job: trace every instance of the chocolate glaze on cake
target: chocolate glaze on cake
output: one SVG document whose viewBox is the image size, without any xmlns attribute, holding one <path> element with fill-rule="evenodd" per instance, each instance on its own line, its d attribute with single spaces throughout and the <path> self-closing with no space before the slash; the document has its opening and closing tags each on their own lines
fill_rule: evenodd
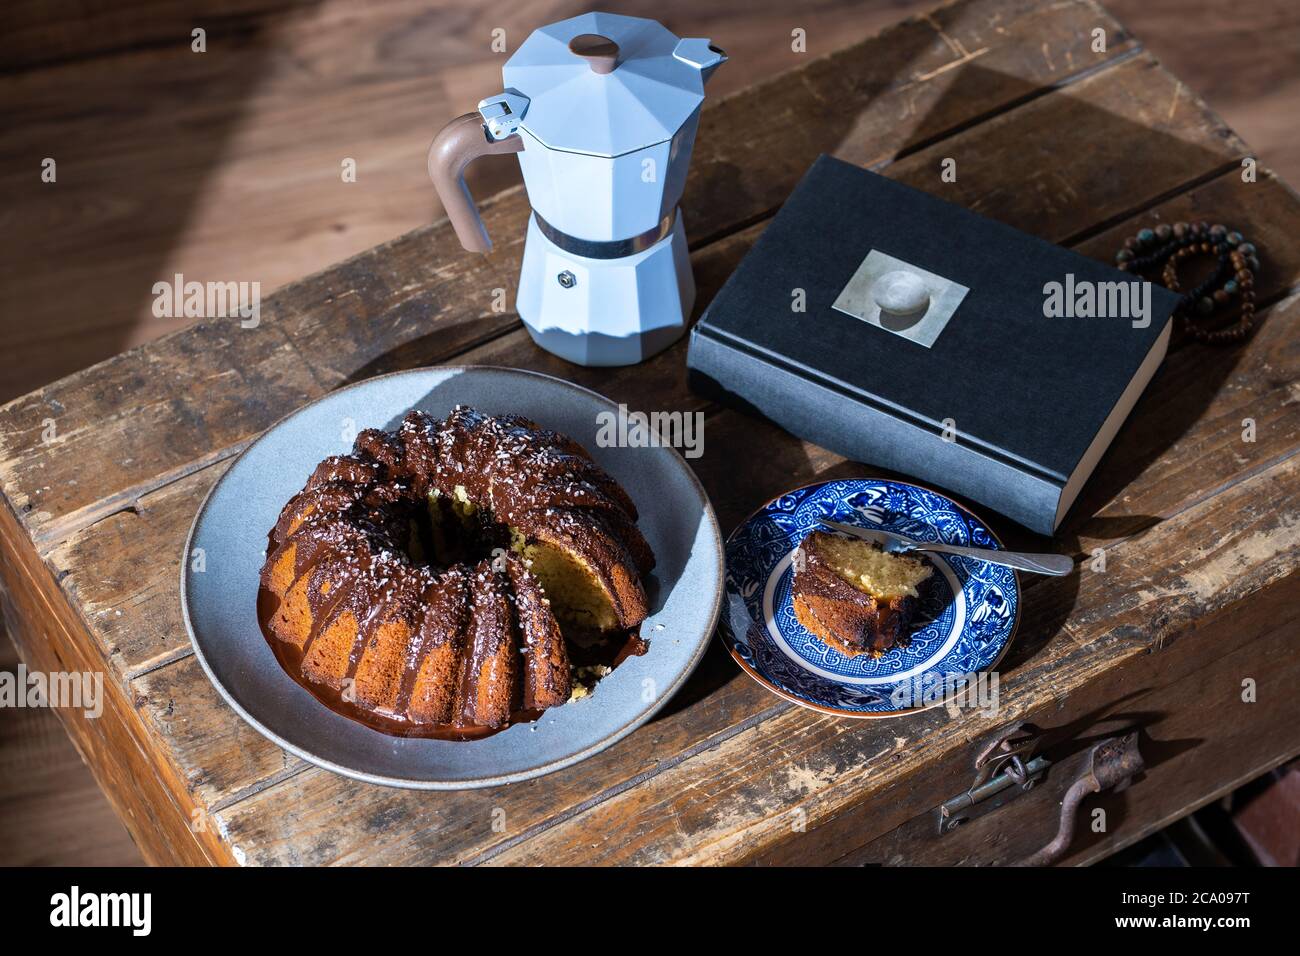
<svg viewBox="0 0 1300 956">
<path fill-rule="evenodd" d="M 460 405 L 443 421 L 412 411 L 394 433 L 369 429 L 358 436 L 352 454 L 327 458 L 285 507 L 271 532 L 258 601 L 264 633 L 285 671 L 332 709 L 389 734 L 463 739 L 483 736 L 568 701 L 572 688 L 569 647 L 556 612 L 574 623 L 604 622 L 620 639 L 605 644 L 611 662 L 645 649 L 634 632 L 648 612 L 641 579 L 654 565 L 654 555 L 636 526 L 637 510 L 624 490 L 573 441 L 523 418 L 488 416 Z M 562 569 L 549 595 L 531 566 Z"/>
</svg>

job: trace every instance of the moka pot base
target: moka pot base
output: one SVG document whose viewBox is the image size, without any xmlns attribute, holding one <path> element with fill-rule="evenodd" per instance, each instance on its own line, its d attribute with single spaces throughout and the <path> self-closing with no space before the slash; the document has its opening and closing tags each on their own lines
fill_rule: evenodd
<svg viewBox="0 0 1300 956">
<path fill-rule="evenodd" d="M 679 208 L 666 235 L 641 251 L 614 259 L 576 255 L 571 238 L 557 236 L 567 249 L 546 235 L 536 213 L 530 217 L 515 308 L 533 340 L 542 348 L 569 361 L 586 366 L 622 366 L 640 363 L 675 343 L 686 331 L 694 302 L 695 287 Z M 592 252 L 614 245 L 610 243 L 595 243 Z"/>
</svg>

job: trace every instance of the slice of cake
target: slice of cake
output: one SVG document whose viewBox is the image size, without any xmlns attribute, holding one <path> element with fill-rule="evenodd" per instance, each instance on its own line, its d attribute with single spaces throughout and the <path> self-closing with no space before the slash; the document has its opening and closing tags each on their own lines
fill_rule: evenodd
<svg viewBox="0 0 1300 956">
<path fill-rule="evenodd" d="M 843 654 L 851 656 L 867 653 L 876 658 L 898 643 L 906 643 L 909 627 L 917 607 L 919 587 L 934 571 L 923 559 L 886 552 L 868 541 L 815 530 L 803 540 L 795 560 L 793 603 L 797 618 L 804 627 Z"/>
</svg>

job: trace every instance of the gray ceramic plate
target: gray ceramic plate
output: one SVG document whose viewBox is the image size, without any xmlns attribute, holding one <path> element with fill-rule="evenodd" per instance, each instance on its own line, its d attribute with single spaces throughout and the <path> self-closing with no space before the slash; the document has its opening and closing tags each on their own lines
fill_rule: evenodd
<svg viewBox="0 0 1300 956">
<path fill-rule="evenodd" d="M 562 380 L 520 370 L 486 367 L 440 367 L 378 377 L 338 391 L 288 416 L 252 444 L 219 480 L 198 513 L 186 545 L 187 557 L 202 548 L 204 571 L 196 572 L 189 557 L 183 563 L 181 593 L 184 616 L 198 659 L 221 694 L 246 721 L 276 744 L 319 766 L 371 783 L 426 789 L 457 789 L 489 786 L 527 779 L 573 764 L 613 744 L 646 721 L 674 695 L 702 657 L 720 614 L 724 569 L 721 536 L 705 492 L 678 453 L 666 448 L 599 448 L 596 443 L 600 412 L 618 412 L 610 400 Z M 320 459 L 349 450 L 355 432 L 368 427 L 394 428 L 413 407 L 441 417 L 459 402 L 493 414 L 518 413 L 577 439 L 628 491 L 640 511 L 639 524 L 654 550 L 658 564 L 646 584 L 652 611 L 641 632 L 651 645 L 646 655 L 628 658 L 585 699 L 547 711 L 536 723 L 516 725 L 490 738 L 468 742 L 399 738 L 381 734 L 329 710 L 283 672 L 258 628 L 255 597 L 268 534 L 284 503 L 301 488 Z"/>
</svg>

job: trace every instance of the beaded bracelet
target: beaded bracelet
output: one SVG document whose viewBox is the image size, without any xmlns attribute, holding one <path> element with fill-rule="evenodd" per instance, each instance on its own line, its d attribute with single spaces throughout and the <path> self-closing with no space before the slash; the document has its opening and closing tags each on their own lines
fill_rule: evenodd
<svg viewBox="0 0 1300 956">
<path fill-rule="evenodd" d="M 1241 340 L 1252 330 L 1255 312 L 1254 275 L 1259 269 L 1257 249 L 1238 232 L 1203 222 L 1181 222 L 1144 229 L 1126 240 L 1116 256 L 1118 269 L 1141 274 L 1163 264 L 1162 281 L 1171 291 L 1182 292 L 1177 272 L 1179 262 L 1192 256 L 1211 255 L 1219 260 L 1214 272 L 1194 288 L 1184 293 L 1175 313 L 1188 333 L 1200 341 L 1217 344 Z M 1210 317 L 1217 307 L 1226 306 L 1238 295 L 1241 301 L 1239 318 L 1233 325 L 1221 328 L 1207 328 L 1195 320 Z"/>
</svg>

